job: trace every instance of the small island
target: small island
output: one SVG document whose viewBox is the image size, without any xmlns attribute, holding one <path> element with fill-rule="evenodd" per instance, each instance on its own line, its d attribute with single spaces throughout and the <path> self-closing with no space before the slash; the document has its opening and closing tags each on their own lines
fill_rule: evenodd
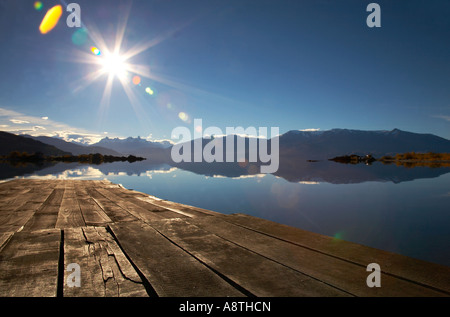
<svg viewBox="0 0 450 317">
<path fill-rule="evenodd" d="M 378 161 L 386 165 L 391 164 L 396 164 L 397 166 L 412 167 L 420 166 L 433 167 L 450 167 L 450 153 L 434 153 L 432 152 L 424 153 L 406 152 L 408 153 L 397 154 L 393 156 L 386 155 L 378 159 L 369 154 L 364 156 L 354 155 L 348 155 L 335 157 L 328 160 L 340 163 L 349 164 L 355 164 L 364 163 L 367 165 L 369 165 L 376 161 Z"/>
<path fill-rule="evenodd" d="M 399 166 L 412 167 L 418 166 L 437 167 L 450 167 L 450 153 L 434 153 L 430 152 L 426 153 L 422 153 L 408 152 L 409 153 L 397 154 L 394 156 L 384 156 L 377 160 L 385 164 L 395 164 Z"/>
<path fill-rule="evenodd" d="M 343 156 L 338 156 L 328 160 L 333 161 L 340 163 L 349 164 L 356 164 L 361 163 L 370 164 L 377 160 L 371 155 L 360 156 L 358 155 L 347 155 Z"/>
</svg>

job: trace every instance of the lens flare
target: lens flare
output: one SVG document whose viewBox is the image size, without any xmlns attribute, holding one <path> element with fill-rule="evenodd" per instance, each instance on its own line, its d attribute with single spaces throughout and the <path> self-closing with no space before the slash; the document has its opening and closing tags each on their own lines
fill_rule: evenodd
<svg viewBox="0 0 450 317">
<path fill-rule="evenodd" d="M 181 120 L 186 121 L 188 120 L 188 115 L 184 112 L 180 112 L 178 115 Z"/>
<path fill-rule="evenodd" d="M 132 79 L 133 84 L 135 85 L 139 85 L 141 81 L 141 78 L 140 77 L 136 75 L 136 77 L 135 75 Z"/>
<path fill-rule="evenodd" d="M 88 32 L 87 29 L 83 28 L 79 28 L 81 29 L 77 29 L 72 35 L 72 41 L 74 44 L 79 46 L 84 44 L 86 41 L 88 36 Z"/>
<path fill-rule="evenodd" d="M 52 30 L 58 23 L 60 18 L 61 17 L 63 12 L 62 7 L 61 5 L 57 5 L 48 10 L 41 23 L 39 29 L 42 34 L 46 34 Z"/>
<path fill-rule="evenodd" d="M 95 47 L 91 47 L 91 52 L 96 55 L 99 56 L 101 53 L 99 49 Z"/>
<path fill-rule="evenodd" d="M 34 3 L 34 7 L 37 11 L 41 11 L 43 7 L 43 5 L 41 1 L 35 1 Z"/>
<path fill-rule="evenodd" d="M 338 231 L 340 232 L 336 232 L 333 236 L 333 241 L 339 241 L 344 239 L 344 232 L 342 231 Z"/>
<path fill-rule="evenodd" d="M 147 94 L 148 93 L 149 95 L 153 95 L 154 93 L 154 91 L 149 87 L 148 86 L 145 90 Z"/>
</svg>

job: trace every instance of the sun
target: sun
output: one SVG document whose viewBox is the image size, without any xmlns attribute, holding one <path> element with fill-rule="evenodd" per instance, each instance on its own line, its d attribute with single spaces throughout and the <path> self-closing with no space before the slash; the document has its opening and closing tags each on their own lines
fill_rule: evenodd
<svg viewBox="0 0 450 317">
<path fill-rule="evenodd" d="M 124 57 L 117 53 L 111 53 L 113 54 L 108 54 L 101 59 L 100 63 L 101 67 L 101 71 L 109 76 L 119 78 L 119 80 L 124 80 L 127 75 L 127 69 L 128 67 Z"/>
<path fill-rule="evenodd" d="M 93 65 L 93 69 L 80 79 L 76 80 L 74 92 L 79 92 L 94 82 L 100 79 L 106 79 L 105 84 L 99 106 L 99 116 L 101 121 L 110 104 L 112 92 L 117 90 L 115 83 L 119 82 L 138 118 L 145 123 L 150 121 L 141 103 L 140 96 L 137 92 L 137 88 L 141 88 L 145 87 L 145 93 L 149 95 L 154 95 L 154 91 L 149 87 L 140 84 L 142 80 L 149 79 L 153 81 L 179 89 L 187 89 L 192 90 L 192 88 L 161 76 L 151 72 L 149 64 L 136 64 L 134 58 L 142 53 L 168 39 L 172 38 L 173 34 L 187 26 L 190 22 L 174 26 L 174 28 L 160 35 L 153 39 L 148 39 L 135 44 L 130 47 L 124 48 L 124 37 L 126 33 L 127 23 L 131 9 L 131 5 L 124 10 L 124 14 L 120 15 L 117 25 L 117 30 L 115 37 L 109 38 L 108 45 L 95 23 L 83 24 L 92 46 L 91 45 L 89 52 L 82 50 L 76 50 L 72 60 L 74 62 Z"/>
</svg>

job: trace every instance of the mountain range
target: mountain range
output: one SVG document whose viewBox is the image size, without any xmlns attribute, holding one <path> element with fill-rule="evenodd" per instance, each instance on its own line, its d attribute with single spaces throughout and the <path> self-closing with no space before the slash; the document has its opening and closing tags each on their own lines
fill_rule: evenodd
<svg viewBox="0 0 450 317">
<path fill-rule="evenodd" d="M 92 145 L 93 146 L 111 149 L 119 153 L 138 156 L 156 160 L 166 158 L 168 150 L 173 144 L 168 141 L 150 141 L 143 139 L 139 137 L 135 138 L 129 137 L 125 139 L 115 138 L 109 138 L 107 137 Z"/>
<path fill-rule="evenodd" d="M 445 139 L 431 134 L 425 134 L 415 133 L 394 129 L 390 131 L 368 131 L 345 129 L 334 129 L 325 131 L 290 131 L 280 136 L 280 156 L 293 156 L 313 160 L 322 160 L 331 158 L 342 155 L 352 155 L 350 154 L 363 155 L 370 154 L 376 157 L 380 157 L 386 155 L 393 155 L 397 153 L 415 152 L 428 153 L 426 152 L 446 153 L 450 152 L 450 140 Z"/>
<path fill-rule="evenodd" d="M 450 141 L 435 135 L 415 133 L 394 129 L 390 131 L 369 131 L 345 129 L 334 129 L 323 131 L 298 131 L 292 130 L 277 137 L 279 142 L 280 166 L 300 163 L 309 160 L 326 160 L 336 156 L 356 154 L 361 155 L 371 154 L 376 157 L 408 152 L 425 152 L 450 153 Z M 132 155 L 144 157 L 151 160 L 171 162 L 170 157 L 172 145 L 169 141 L 149 141 L 145 139 L 131 137 L 124 139 L 106 137 L 97 143 L 87 146 L 65 141 L 57 138 L 40 136 L 36 137 L 15 135 L 7 132 L 0 132 L 0 155 L 8 154 L 13 151 L 27 152 L 31 153 L 40 152 L 46 155 L 62 155 L 70 153 L 74 155 L 96 153 L 119 156 L 124 155 Z M 226 139 L 222 139 L 224 156 L 226 155 Z M 202 139 L 203 147 L 211 141 L 210 139 Z M 246 136 L 244 141 L 248 144 L 250 139 Z M 236 145 L 236 140 L 244 137 L 234 136 Z M 195 141 L 191 140 L 189 145 L 193 146 Z M 268 143 L 269 150 L 273 138 Z"/>
<path fill-rule="evenodd" d="M 38 137 L 30 136 L 26 136 L 34 140 L 36 140 L 48 145 L 51 145 L 59 149 L 72 154 L 73 155 L 88 154 L 92 154 L 99 153 L 105 155 L 121 156 L 122 154 L 114 150 L 95 145 L 81 145 L 71 142 L 67 142 L 62 139 L 44 136 L 36 136 Z"/>
</svg>

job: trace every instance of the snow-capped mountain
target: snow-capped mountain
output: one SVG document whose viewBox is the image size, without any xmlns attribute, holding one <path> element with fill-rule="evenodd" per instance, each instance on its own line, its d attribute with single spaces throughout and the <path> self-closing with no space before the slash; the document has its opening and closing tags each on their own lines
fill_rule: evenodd
<svg viewBox="0 0 450 317">
<path fill-rule="evenodd" d="M 137 138 L 129 137 L 125 139 L 115 138 L 109 138 L 107 137 L 92 145 L 111 149 L 124 155 L 134 155 L 149 158 L 154 158 L 159 157 L 165 153 L 166 153 L 172 144 L 170 141 L 149 141 L 145 139 L 138 137 Z"/>
<path fill-rule="evenodd" d="M 38 136 L 37 137 L 31 136 L 25 136 L 27 137 L 41 142 L 45 144 L 51 145 L 63 151 L 71 153 L 73 155 L 88 154 L 92 154 L 99 153 L 103 155 L 121 156 L 122 154 L 110 149 L 104 147 L 92 145 L 82 145 L 71 142 L 68 142 L 56 137 Z"/>
</svg>

